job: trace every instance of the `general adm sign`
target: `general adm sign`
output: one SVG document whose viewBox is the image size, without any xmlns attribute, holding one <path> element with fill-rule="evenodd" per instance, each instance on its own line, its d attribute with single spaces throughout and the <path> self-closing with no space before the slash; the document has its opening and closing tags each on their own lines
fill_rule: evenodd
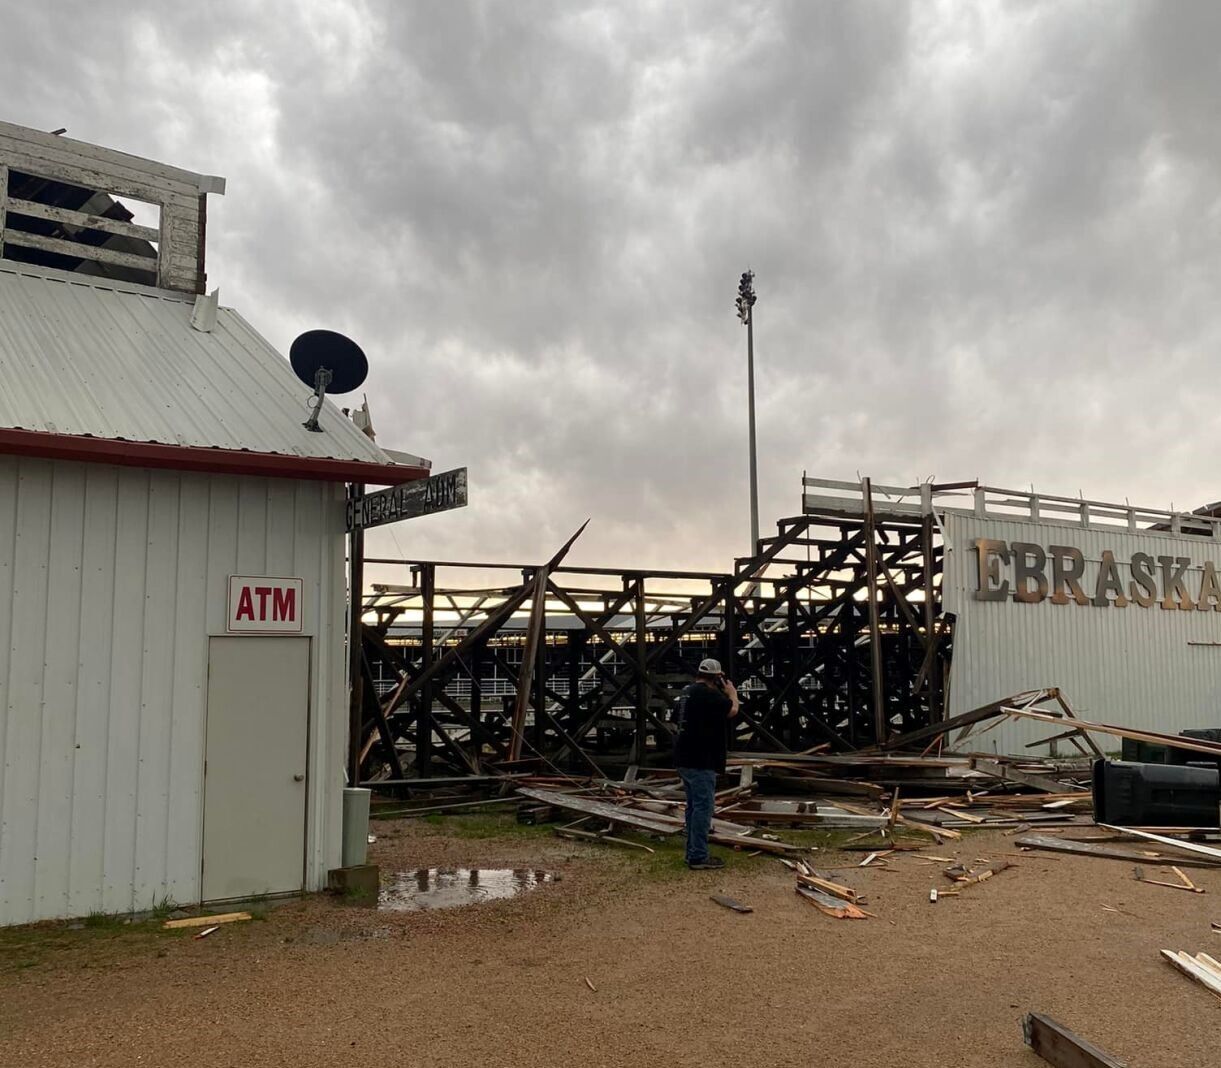
<svg viewBox="0 0 1221 1068">
<path fill-rule="evenodd" d="M 466 506 L 468 502 L 467 493 L 467 468 L 460 468 L 421 479 L 401 484 L 347 501 L 346 522 L 347 530 L 365 529 L 396 521 Z"/>
<path fill-rule="evenodd" d="M 1130 606 L 1186 611 L 1221 611 L 1221 586 L 1214 561 L 1207 560 L 1197 566 L 1190 557 L 1137 551 L 1119 559 L 1111 549 L 1101 551 L 1098 561 L 1087 561 L 1080 549 L 1070 546 L 975 537 L 971 543 L 977 556 L 977 584 L 972 597 L 978 601 L 1044 602 L 1122 608 Z"/>
</svg>

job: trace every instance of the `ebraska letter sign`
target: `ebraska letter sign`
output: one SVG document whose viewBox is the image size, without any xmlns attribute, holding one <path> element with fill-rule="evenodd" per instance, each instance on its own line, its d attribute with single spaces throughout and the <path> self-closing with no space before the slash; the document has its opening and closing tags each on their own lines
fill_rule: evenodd
<svg viewBox="0 0 1221 1068">
<path fill-rule="evenodd" d="M 1080 548 L 1061 545 L 1041 546 L 1033 543 L 976 538 L 972 546 L 977 555 L 977 585 L 972 598 L 981 601 L 1009 601 L 1120 608 L 1133 607 L 1183 611 L 1221 611 L 1221 578 L 1213 561 L 1207 559 L 1199 566 L 1186 556 L 1134 552 L 1126 559 L 1118 559 L 1112 550 L 1103 550 L 1098 561 L 1087 561 Z"/>
</svg>

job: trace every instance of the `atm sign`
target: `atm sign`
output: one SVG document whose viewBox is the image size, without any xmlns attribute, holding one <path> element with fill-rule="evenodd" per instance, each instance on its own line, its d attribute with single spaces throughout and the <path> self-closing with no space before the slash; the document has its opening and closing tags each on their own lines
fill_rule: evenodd
<svg viewBox="0 0 1221 1068">
<path fill-rule="evenodd" d="M 228 633 L 300 633 L 303 629 L 303 580 L 299 578 L 284 578 L 231 576 L 229 580 L 227 628 Z"/>
</svg>

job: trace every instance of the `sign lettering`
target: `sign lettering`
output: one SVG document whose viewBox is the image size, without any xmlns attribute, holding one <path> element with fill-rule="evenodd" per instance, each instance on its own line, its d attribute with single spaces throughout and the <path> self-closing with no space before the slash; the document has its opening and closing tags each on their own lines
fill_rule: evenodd
<svg viewBox="0 0 1221 1068">
<path fill-rule="evenodd" d="M 1087 562 L 1079 548 L 1061 545 L 1043 545 L 978 537 L 972 544 L 977 556 L 977 585 L 972 597 L 976 600 L 1039 603 L 1045 600 L 1058 605 L 1073 603 L 1084 606 L 1125 608 L 1131 605 L 1147 609 L 1157 603 L 1164 610 L 1221 612 L 1221 584 L 1214 561 L 1207 560 L 1197 567 L 1190 558 L 1134 552 L 1127 561 L 1119 561 L 1112 550 L 1104 550 L 1087 578 Z"/>
<path fill-rule="evenodd" d="M 302 579 L 240 576 L 229 576 L 227 629 L 228 633 L 300 633 L 303 629 Z"/>
<path fill-rule="evenodd" d="M 356 529 L 366 529 L 387 523 L 467 506 L 467 468 L 460 468 L 423 479 L 405 483 L 347 501 L 346 516 L 346 528 L 350 532 Z"/>
</svg>

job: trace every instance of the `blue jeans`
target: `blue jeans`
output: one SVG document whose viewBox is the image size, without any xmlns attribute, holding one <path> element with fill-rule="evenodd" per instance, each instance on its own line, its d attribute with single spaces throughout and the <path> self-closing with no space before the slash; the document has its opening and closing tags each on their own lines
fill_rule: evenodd
<svg viewBox="0 0 1221 1068">
<path fill-rule="evenodd" d="M 716 773 L 712 770 L 702 769 L 679 768 L 678 772 L 684 786 L 686 801 L 685 811 L 686 835 L 686 863 L 701 863 L 709 858 L 709 847 L 708 842 L 715 800 Z"/>
</svg>

